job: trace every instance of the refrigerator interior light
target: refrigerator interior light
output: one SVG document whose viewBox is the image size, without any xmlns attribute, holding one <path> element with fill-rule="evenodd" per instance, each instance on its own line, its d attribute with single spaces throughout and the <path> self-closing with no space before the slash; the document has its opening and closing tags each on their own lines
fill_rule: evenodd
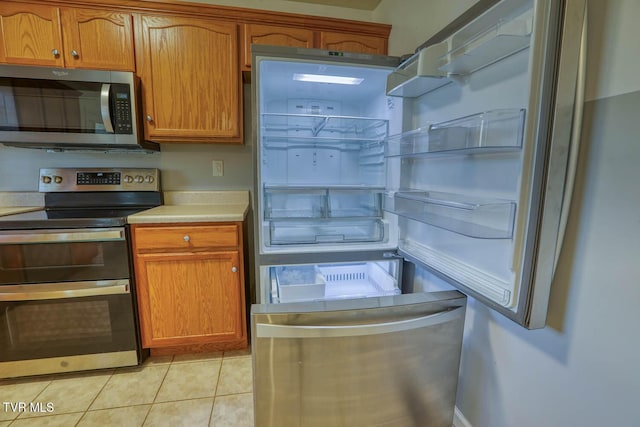
<svg viewBox="0 0 640 427">
<path fill-rule="evenodd" d="M 364 80 L 363 78 L 351 77 L 329 75 L 309 74 L 304 74 L 294 73 L 293 80 L 306 82 L 327 83 L 350 85 L 358 85 Z"/>
</svg>

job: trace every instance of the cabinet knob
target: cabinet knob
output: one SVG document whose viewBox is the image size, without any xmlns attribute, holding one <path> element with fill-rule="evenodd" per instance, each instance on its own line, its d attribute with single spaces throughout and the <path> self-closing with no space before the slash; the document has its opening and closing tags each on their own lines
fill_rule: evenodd
<svg viewBox="0 0 640 427">
<path fill-rule="evenodd" d="M 77 59 L 78 57 L 79 59 L 79 54 L 76 50 L 72 50 L 71 53 L 72 56 Z"/>
<path fill-rule="evenodd" d="M 185 235 L 183 238 L 183 239 L 185 242 L 189 242 L 190 240 L 190 239 L 189 235 Z"/>
<path fill-rule="evenodd" d="M 51 52 L 53 56 L 58 57 L 60 54 L 59 50 L 54 48 Z"/>
<path fill-rule="evenodd" d="M 148 122 L 152 122 L 153 120 L 151 115 L 147 115 L 146 117 L 146 121 Z"/>
<path fill-rule="evenodd" d="M 238 271 L 237 267 L 233 266 L 231 269 L 232 272 L 235 273 Z"/>
</svg>

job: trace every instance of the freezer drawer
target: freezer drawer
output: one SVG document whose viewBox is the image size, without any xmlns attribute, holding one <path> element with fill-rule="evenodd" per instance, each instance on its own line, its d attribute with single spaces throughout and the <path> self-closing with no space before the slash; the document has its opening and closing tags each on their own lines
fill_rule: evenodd
<svg viewBox="0 0 640 427">
<path fill-rule="evenodd" d="M 339 427 L 344 426 L 443 427 L 452 425 L 466 303 L 466 296 L 456 291 L 427 294 L 408 294 L 391 297 L 290 304 L 253 305 L 251 317 L 255 423 L 259 427 Z"/>
<path fill-rule="evenodd" d="M 381 260 L 353 263 L 307 265 L 293 265 L 265 267 L 269 269 L 271 302 L 278 303 L 321 300 L 359 298 L 372 297 L 401 294 L 398 280 L 399 274 L 398 260 Z"/>
</svg>

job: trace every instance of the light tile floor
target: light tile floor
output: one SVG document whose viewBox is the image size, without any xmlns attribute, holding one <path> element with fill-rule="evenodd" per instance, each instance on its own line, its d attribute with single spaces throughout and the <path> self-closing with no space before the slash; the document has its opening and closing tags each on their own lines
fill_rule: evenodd
<svg viewBox="0 0 640 427">
<path fill-rule="evenodd" d="M 204 427 L 253 427 L 252 371 L 250 350 L 238 351 L 155 357 L 147 359 L 141 367 L 126 368 L 8 380 L 0 380 L 0 427 L 67 427 L 71 426 L 86 427 L 95 426 L 106 427 L 175 426 Z M 32 403 L 40 403 L 43 410 L 31 412 L 28 407 Z M 25 402 L 26 410 L 12 410 L 10 403 L 14 405 Z"/>
</svg>

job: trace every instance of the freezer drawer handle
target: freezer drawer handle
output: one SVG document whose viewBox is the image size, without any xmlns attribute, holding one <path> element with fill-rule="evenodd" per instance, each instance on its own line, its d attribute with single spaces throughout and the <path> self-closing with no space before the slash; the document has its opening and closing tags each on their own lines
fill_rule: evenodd
<svg viewBox="0 0 640 427">
<path fill-rule="evenodd" d="M 341 337 L 364 336 L 398 332 L 427 327 L 448 322 L 464 314 L 462 306 L 451 310 L 407 320 L 372 324 L 341 326 L 309 326 L 287 325 L 270 324 L 260 323 L 256 324 L 256 336 L 259 338 L 318 338 Z"/>
</svg>

